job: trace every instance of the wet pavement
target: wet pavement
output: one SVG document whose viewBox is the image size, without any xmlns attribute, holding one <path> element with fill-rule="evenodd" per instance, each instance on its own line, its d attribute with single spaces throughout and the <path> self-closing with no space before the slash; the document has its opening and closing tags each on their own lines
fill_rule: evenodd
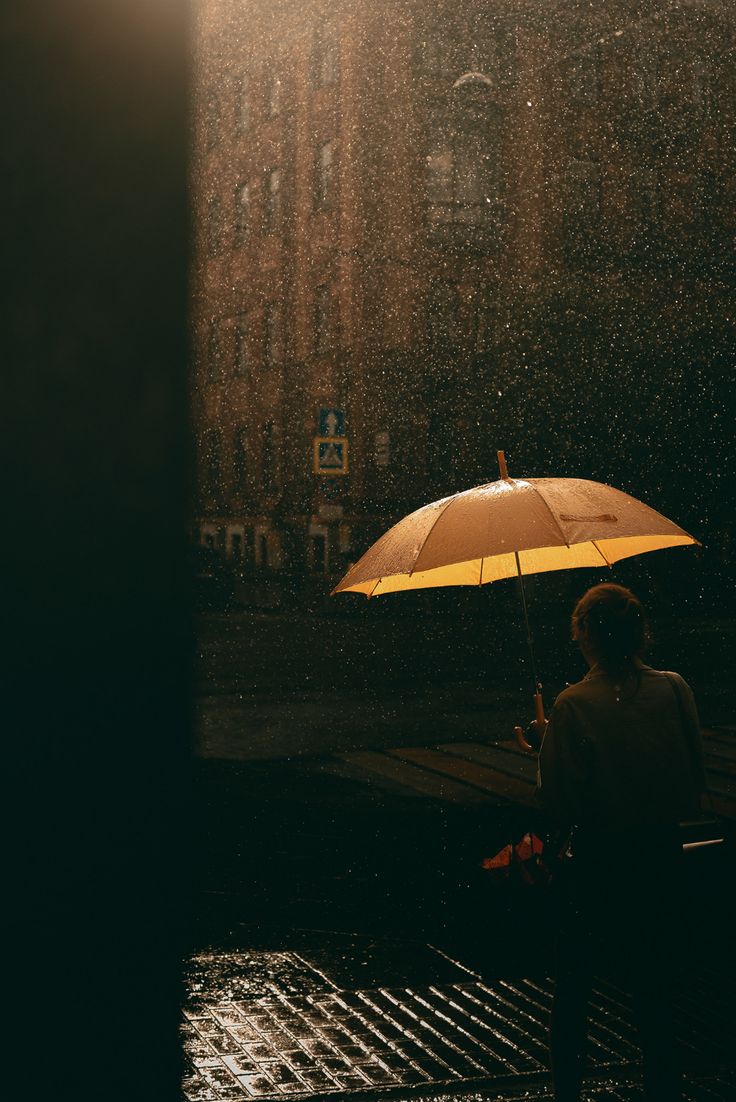
<svg viewBox="0 0 736 1102">
<path fill-rule="evenodd" d="M 546 1039 L 553 985 L 547 976 L 486 980 L 428 946 L 409 942 L 341 942 L 324 936 L 318 949 L 198 953 L 190 963 L 188 1000 L 182 1029 L 187 1063 L 183 1094 L 188 1100 L 319 1096 L 409 1098 L 549 1097 Z M 699 1102 L 733 1099 L 736 1081 L 729 982 L 708 968 L 683 981 L 677 1003 L 677 1021 L 687 1073 L 686 1099 Z M 638 1100 L 638 1053 L 628 994 L 613 982 L 598 981 L 591 1000 L 589 1077 L 586 1098 Z M 370 972 L 368 985 L 350 986 L 351 956 Z"/>
<path fill-rule="evenodd" d="M 513 726 L 531 715 L 523 648 L 514 631 L 499 633 L 499 622 L 478 617 L 476 608 L 474 617 L 422 620 L 311 615 L 242 613 L 204 619 L 200 628 L 198 727 L 197 752 L 201 757 L 220 761 L 305 763 L 305 769 L 355 781 L 369 798 L 379 789 L 459 802 L 529 802 L 534 779 L 533 764 L 510 739 Z M 736 620 L 693 618 L 660 624 L 652 664 L 680 670 L 695 690 L 705 731 L 706 768 L 716 813 L 736 818 L 736 736 L 726 674 L 736 659 Z M 569 626 L 557 621 L 538 626 L 548 679 L 544 696 L 549 704 L 568 679 L 575 680 L 585 672 L 580 658 L 565 642 Z M 505 590 L 494 597 L 502 615 L 514 592 Z M 287 644 L 289 661 L 282 659 Z"/>
<path fill-rule="evenodd" d="M 184 1029 L 187 1099 L 349 1096 L 400 1098 L 549 1098 L 545 1042 L 551 993 L 548 899 L 535 893 L 521 897 L 489 880 L 479 863 L 532 816 L 529 758 L 519 774 L 499 769 L 512 747 L 459 744 L 384 755 L 386 762 L 426 773 L 425 782 L 409 784 L 366 761 L 361 751 L 319 759 L 267 762 L 201 761 L 202 815 L 195 946 L 189 965 L 189 992 Z M 727 886 L 716 899 L 700 898 L 688 948 L 694 964 L 682 977 L 679 1022 L 688 1062 L 688 1102 L 717 1102 L 736 1097 L 732 997 L 736 972 L 726 917 Z M 588 1099 L 637 1100 L 637 1053 L 626 994 L 610 982 L 595 989 L 592 1031 L 594 1061 Z M 463 767 L 445 775 L 440 768 L 447 753 Z"/>
<path fill-rule="evenodd" d="M 351 611 L 350 617 L 297 613 L 240 613 L 205 617 L 199 622 L 196 673 L 200 739 L 208 754 L 271 758 L 410 744 L 508 736 L 529 701 L 529 669 L 514 587 L 475 597 L 481 603 L 467 607 L 470 614 L 390 616 L 397 603 L 336 598 L 328 608 Z M 736 617 L 688 617 L 654 623 L 651 665 L 678 670 L 693 687 L 705 726 L 733 723 L 729 675 L 736 661 Z M 567 614 L 545 619 L 549 609 L 533 608 L 535 642 L 547 704 L 569 682 L 582 678 L 586 667 L 570 641 Z M 441 604 L 433 592 L 432 608 Z"/>
<path fill-rule="evenodd" d="M 545 1045 L 551 993 L 550 917 L 545 893 L 522 896 L 490 881 L 480 861 L 539 820 L 533 799 L 536 766 L 508 736 L 518 713 L 512 684 L 462 681 L 392 687 L 356 693 L 353 685 L 287 686 L 291 671 L 270 666 L 280 629 L 274 622 L 257 660 L 274 683 L 261 694 L 232 683 L 247 649 L 227 654 L 225 675 L 213 660 L 203 697 L 195 773 L 194 923 L 183 1036 L 186 1058 L 185 1099 L 309 1097 L 412 1099 L 549 1099 Z M 679 975 L 678 1024 L 686 1060 L 688 1102 L 725 1102 L 736 1098 L 733 998 L 736 964 L 727 923 L 729 884 L 694 884 L 690 892 L 688 962 Z M 627 994 L 609 979 L 596 987 L 591 1024 L 592 1059 L 586 1097 L 592 1102 L 640 1100 L 636 1046 Z M 705 732 L 706 765 L 716 810 L 732 822 L 736 816 L 736 728 L 722 717 Z"/>
</svg>

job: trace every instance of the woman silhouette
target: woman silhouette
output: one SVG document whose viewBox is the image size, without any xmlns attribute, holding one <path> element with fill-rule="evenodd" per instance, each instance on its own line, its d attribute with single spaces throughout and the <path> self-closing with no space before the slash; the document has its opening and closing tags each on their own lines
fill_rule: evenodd
<svg viewBox="0 0 736 1102">
<path fill-rule="evenodd" d="M 691 690 L 679 675 L 652 669 L 641 661 L 646 639 L 645 615 L 640 602 L 628 589 L 612 583 L 592 587 L 578 602 L 572 614 L 572 632 L 590 669 L 584 679 L 564 690 L 555 701 L 539 750 L 538 795 L 541 803 L 560 827 L 571 829 L 570 858 L 558 879 L 559 897 L 555 992 L 550 1035 L 550 1054 L 556 1102 L 579 1102 L 584 1067 L 587 1008 L 594 970 L 604 967 L 626 978 L 633 994 L 642 1050 L 645 1093 L 652 1102 L 672 1102 L 681 1098 L 681 1082 L 673 1031 L 671 990 L 675 948 L 675 899 L 681 853 L 677 823 L 698 813 L 705 784 L 697 711 Z"/>
</svg>

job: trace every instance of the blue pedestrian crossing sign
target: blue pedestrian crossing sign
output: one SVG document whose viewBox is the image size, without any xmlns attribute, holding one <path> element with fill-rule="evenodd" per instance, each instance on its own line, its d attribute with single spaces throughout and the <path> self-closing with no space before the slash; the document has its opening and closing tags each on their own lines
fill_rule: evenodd
<svg viewBox="0 0 736 1102">
<path fill-rule="evenodd" d="M 348 441 L 346 437 L 326 436 L 319 436 L 314 438 L 313 465 L 314 473 L 323 476 L 335 476 L 348 475 Z"/>
<path fill-rule="evenodd" d="M 344 418 L 344 411 L 333 408 L 321 408 L 319 415 L 319 435 L 322 437 L 345 437 Z"/>
</svg>

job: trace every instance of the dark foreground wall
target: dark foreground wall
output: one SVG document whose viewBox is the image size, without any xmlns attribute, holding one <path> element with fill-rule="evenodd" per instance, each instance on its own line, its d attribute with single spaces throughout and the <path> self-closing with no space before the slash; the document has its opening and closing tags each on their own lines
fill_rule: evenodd
<svg viewBox="0 0 736 1102">
<path fill-rule="evenodd" d="M 188 458 L 186 399 L 186 153 L 187 5 L 185 0 L 70 0 L 48 3 L 27 1 L 0 16 L 0 73 L 4 296 L 0 326 L 3 532 L 0 549 L 4 660 L 2 771 L 10 789 L 12 812 L 5 832 L 4 909 L 11 928 L 3 943 L 4 971 L 15 982 L 3 992 L 17 1030 L 7 1041 L 3 1083 L 8 1097 L 136 1100 L 177 1098 L 179 962 L 183 938 L 182 842 L 189 734 L 188 680 L 189 632 L 183 561 Z"/>
</svg>

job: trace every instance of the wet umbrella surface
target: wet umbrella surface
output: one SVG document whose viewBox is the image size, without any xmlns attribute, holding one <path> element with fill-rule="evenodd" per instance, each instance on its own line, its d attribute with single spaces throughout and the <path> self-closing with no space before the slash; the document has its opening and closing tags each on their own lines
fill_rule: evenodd
<svg viewBox="0 0 736 1102">
<path fill-rule="evenodd" d="M 693 537 L 653 509 L 614 488 L 586 480 L 566 478 L 506 479 L 473 488 L 430 504 L 409 515 L 387 532 L 352 568 L 332 592 L 360 592 L 370 597 L 397 591 L 447 585 L 480 585 L 510 577 L 571 568 L 608 566 L 624 558 L 664 548 L 698 543 Z"/>
</svg>

